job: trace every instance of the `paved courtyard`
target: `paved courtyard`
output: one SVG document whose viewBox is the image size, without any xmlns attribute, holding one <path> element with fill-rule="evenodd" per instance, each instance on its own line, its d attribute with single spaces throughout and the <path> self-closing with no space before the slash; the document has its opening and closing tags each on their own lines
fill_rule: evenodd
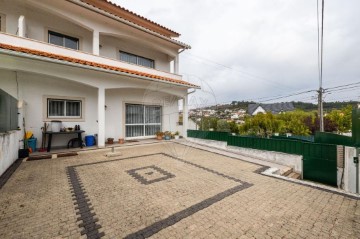
<svg viewBox="0 0 360 239">
<path fill-rule="evenodd" d="M 360 201 L 349 197 L 261 175 L 262 166 L 198 149 L 174 143 L 158 143 L 148 145 L 125 147 L 120 149 L 122 156 L 108 158 L 103 155 L 108 151 L 100 150 L 86 151 L 72 157 L 23 162 L 0 191 L 0 238 L 173 238 L 360 238 Z"/>
</svg>

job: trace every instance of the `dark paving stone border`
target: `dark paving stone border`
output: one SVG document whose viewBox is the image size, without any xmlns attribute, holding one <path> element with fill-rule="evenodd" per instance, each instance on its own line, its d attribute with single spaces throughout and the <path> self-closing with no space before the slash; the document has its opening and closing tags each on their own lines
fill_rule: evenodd
<svg viewBox="0 0 360 239">
<path fill-rule="evenodd" d="M 262 167 L 261 167 L 253 171 L 255 173 L 260 174 L 270 168 L 269 166 L 264 166 Z"/>
<path fill-rule="evenodd" d="M 69 180 L 74 187 L 79 189 L 78 192 L 79 196 L 77 198 L 76 191 L 74 200 L 79 200 L 80 203 L 86 203 L 83 207 L 84 213 L 84 218 L 88 218 L 89 220 L 94 219 L 95 213 L 89 213 L 95 209 L 89 207 L 91 204 L 87 198 L 84 188 L 76 171 L 75 167 L 80 167 L 113 162 L 159 155 L 165 156 L 165 157 L 179 161 L 224 178 L 240 183 L 240 185 L 234 187 L 224 191 L 212 197 L 206 199 L 183 210 L 175 213 L 166 218 L 156 222 L 138 231 L 128 235 L 124 238 L 146 238 L 151 236 L 166 228 L 171 226 L 188 217 L 230 196 L 254 185 L 253 184 L 246 182 L 200 165 L 176 157 L 165 153 L 153 153 L 155 154 L 150 154 L 110 160 L 83 164 L 68 167 Z M 149 166 L 138 169 L 150 168 L 149 167 L 153 168 L 157 166 Z M 97 237 L 90 237 L 93 238 L 99 238 L 105 234 L 102 234 Z M 91 224 L 90 228 L 95 230 L 93 224 Z M 79 213 L 82 213 L 79 206 L 75 209 L 79 209 Z M 82 227 L 83 223 L 78 226 Z M 164 169 L 163 171 L 167 173 Z"/>
<path fill-rule="evenodd" d="M 13 174 L 16 170 L 21 164 L 23 160 L 24 159 L 18 159 L 0 176 L 0 190 L 3 187 Z"/>
<path fill-rule="evenodd" d="M 126 172 L 135 179 L 139 181 L 142 184 L 147 185 L 158 182 L 166 180 L 174 177 L 176 176 L 168 172 L 167 171 L 155 166 L 156 165 L 152 165 L 152 166 L 143 167 L 134 169 L 128 170 Z M 151 169 L 156 171 L 165 176 L 151 180 L 148 180 L 144 177 L 140 175 L 140 174 L 136 172 L 140 170 L 145 170 L 143 169 Z"/>
<path fill-rule="evenodd" d="M 99 233 L 98 229 L 100 229 L 101 225 L 97 223 L 98 219 L 95 216 L 94 210 L 91 206 L 90 200 L 86 194 L 86 192 L 83 186 L 76 170 L 73 166 L 69 166 L 71 167 L 67 167 L 67 173 L 70 185 L 71 185 L 74 204 L 76 206 L 75 209 L 78 210 L 77 214 L 81 216 L 76 221 L 83 221 L 79 225 L 80 228 L 85 228 L 81 231 L 81 235 L 87 234 L 86 235 L 88 239 L 95 239 L 103 237 L 106 234 L 103 232 Z"/>
</svg>

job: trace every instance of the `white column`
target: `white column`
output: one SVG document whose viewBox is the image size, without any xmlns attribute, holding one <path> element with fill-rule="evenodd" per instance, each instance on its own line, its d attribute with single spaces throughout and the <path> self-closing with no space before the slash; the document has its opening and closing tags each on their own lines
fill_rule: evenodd
<svg viewBox="0 0 360 239">
<path fill-rule="evenodd" d="M 97 141 L 98 147 L 105 147 L 105 89 L 103 88 L 99 88 L 98 91 L 98 137 Z"/>
<path fill-rule="evenodd" d="M 183 96 L 183 137 L 186 138 L 187 138 L 188 121 L 188 96 L 187 94 L 184 98 Z"/>
<path fill-rule="evenodd" d="M 21 15 L 18 20 L 18 36 L 21 37 L 26 37 L 26 30 L 25 17 Z"/>
<path fill-rule="evenodd" d="M 174 74 L 179 74 L 179 55 L 177 55 L 174 60 Z"/>
<path fill-rule="evenodd" d="M 93 54 L 95 55 L 99 55 L 100 50 L 99 47 L 100 42 L 99 41 L 99 31 L 95 30 L 93 32 Z"/>
</svg>

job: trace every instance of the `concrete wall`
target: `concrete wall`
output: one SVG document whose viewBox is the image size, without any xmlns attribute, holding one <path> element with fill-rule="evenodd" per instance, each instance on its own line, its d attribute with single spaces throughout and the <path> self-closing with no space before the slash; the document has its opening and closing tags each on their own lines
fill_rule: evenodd
<svg viewBox="0 0 360 239">
<path fill-rule="evenodd" d="M 4 133 L 0 133 L 0 176 L 16 161 L 18 157 L 19 141 L 22 135 L 21 131 L 10 131 L 12 132 Z"/>
<path fill-rule="evenodd" d="M 226 142 L 217 141 L 192 138 L 188 138 L 189 141 L 216 148 L 228 150 L 228 151 L 241 154 L 246 156 L 267 161 L 286 166 L 293 167 L 294 171 L 301 174 L 303 169 L 302 168 L 302 156 L 282 153 L 270 151 L 266 151 L 246 148 L 237 147 L 233 146 L 227 146 Z"/>
<path fill-rule="evenodd" d="M 343 189 L 348 192 L 355 193 L 356 193 L 356 165 L 353 161 L 353 159 L 356 155 L 356 148 L 350 147 L 345 147 L 345 163 L 343 181 Z M 360 173 L 359 172 L 358 179 L 360 179 Z M 359 181 L 359 186 L 360 184 L 360 180 Z"/>
</svg>

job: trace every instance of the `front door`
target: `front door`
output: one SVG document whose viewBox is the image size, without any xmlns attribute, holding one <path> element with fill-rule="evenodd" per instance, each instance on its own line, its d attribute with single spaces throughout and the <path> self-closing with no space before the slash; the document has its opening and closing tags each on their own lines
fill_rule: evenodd
<svg viewBox="0 0 360 239">
<path fill-rule="evenodd" d="M 126 104 L 125 115 L 126 113 L 125 128 L 125 134 L 126 138 L 130 138 L 151 136 L 155 136 L 156 132 L 161 131 L 161 114 L 162 110 L 161 106 L 148 105 L 136 104 Z"/>
</svg>

